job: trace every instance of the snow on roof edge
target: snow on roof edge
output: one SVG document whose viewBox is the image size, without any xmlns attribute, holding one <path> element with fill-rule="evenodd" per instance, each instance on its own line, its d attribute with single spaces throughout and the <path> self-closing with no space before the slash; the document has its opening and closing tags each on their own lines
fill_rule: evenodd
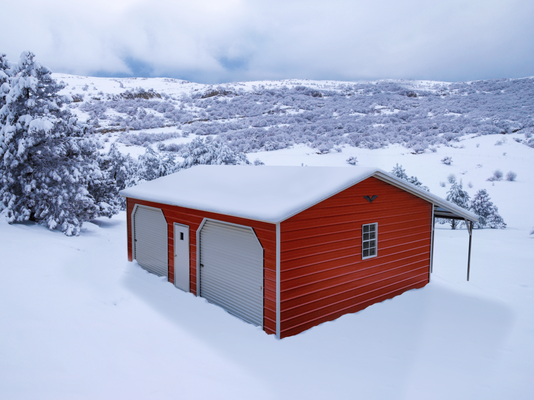
<svg viewBox="0 0 534 400">
<path fill-rule="evenodd" d="M 276 224 L 286 220 L 371 176 L 376 170 L 372 168 L 358 167 L 298 167 L 276 166 L 244 166 L 222 165 L 200 165 L 120 191 L 121 196 L 150 202 L 166 204 L 263 222 Z M 239 182 L 238 197 L 231 198 L 220 192 L 222 199 L 212 199 L 204 202 L 202 195 L 190 196 L 169 196 L 167 192 L 162 196 L 161 188 L 153 183 L 158 181 L 171 187 L 175 180 L 187 184 L 187 179 L 180 179 L 180 173 L 189 172 L 187 177 L 201 174 L 203 172 L 207 177 L 206 169 L 211 169 L 210 174 L 214 171 L 219 173 L 225 169 L 233 169 L 238 171 L 237 175 L 243 178 L 243 171 L 277 171 L 267 176 L 273 180 L 268 182 L 266 188 L 276 190 L 267 190 L 260 194 L 269 194 L 270 202 L 258 202 L 258 196 L 247 197 L 244 201 L 243 192 L 248 196 L 254 189 L 249 190 L 248 186 L 253 186 L 266 177 L 264 173 L 254 177 L 254 181 Z M 290 172 L 294 174 L 294 178 L 308 178 L 308 186 L 303 188 L 300 180 L 295 186 L 291 181 L 291 186 L 304 191 L 288 193 L 288 187 L 268 187 L 269 182 L 287 181 L 286 175 Z M 223 178 L 223 183 L 235 183 L 232 174 Z M 316 190 L 309 190 L 309 177 L 313 175 L 313 185 Z M 220 181 L 215 182 L 211 176 L 206 179 L 213 185 L 220 186 Z M 239 200 L 241 207 L 234 204 L 228 205 L 228 200 Z M 186 192 L 199 190 L 192 184 Z M 325 183 L 319 186 L 315 183 L 322 178 Z M 227 187 L 219 187 L 223 193 Z M 316 179 L 316 173 L 323 176 Z M 324 191 L 323 186 L 329 187 Z M 256 205 L 250 208 L 250 204 Z M 209 193 L 214 197 L 214 193 Z"/>
<path fill-rule="evenodd" d="M 262 213 L 254 209 L 248 209 L 216 206 L 216 202 L 205 202 L 198 205 L 190 199 L 183 200 L 175 199 L 171 196 L 146 195 L 147 191 L 143 192 L 135 189 L 141 186 L 163 179 L 173 179 L 169 176 L 160 178 L 153 181 L 120 191 L 120 196 L 151 202 L 168 204 L 181 207 L 227 215 L 274 224 L 280 223 L 329 198 L 370 177 L 374 177 L 408 192 L 422 199 L 447 210 L 460 217 L 474 222 L 478 221 L 478 216 L 452 203 L 386 172 L 376 168 L 372 168 L 350 167 L 355 173 L 347 178 L 341 180 L 327 190 L 319 193 L 315 197 L 296 200 L 292 202 L 287 202 L 278 209 L 270 213 Z M 273 167 L 277 168 L 306 168 L 313 169 L 317 168 L 326 169 L 340 167 Z M 225 168 L 233 166 L 198 166 L 193 168 Z M 274 168 L 272 167 L 253 167 L 249 166 L 239 168 Z M 356 168 L 363 172 L 361 174 L 356 173 Z"/>
<path fill-rule="evenodd" d="M 311 204 L 305 205 L 297 211 L 292 212 L 276 223 L 280 223 L 318 204 L 327 199 L 336 195 L 353 186 L 374 175 L 377 172 L 373 172 L 359 177 L 356 179 L 347 183 L 347 185 L 342 186 L 335 191 L 333 191 L 330 193 L 326 194 L 326 196 L 315 201 Z"/>
</svg>

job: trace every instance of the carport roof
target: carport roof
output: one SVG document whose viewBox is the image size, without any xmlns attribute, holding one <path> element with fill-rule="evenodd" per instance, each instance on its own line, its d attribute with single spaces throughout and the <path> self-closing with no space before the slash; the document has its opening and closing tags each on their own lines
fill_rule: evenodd
<svg viewBox="0 0 534 400">
<path fill-rule="evenodd" d="M 374 177 L 407 191 L 433 204 L 454 217 L 474 221 L 478 220 L 477 216 L 470 212 L 379 169 L 352 166 L 348 167 L 306 167 L 202 165 L 183 170 L 121 191 L 122 196 L 142 200 L 172 205 L 272 223 L 278 223 L 370 177 Z"/>
</svg>

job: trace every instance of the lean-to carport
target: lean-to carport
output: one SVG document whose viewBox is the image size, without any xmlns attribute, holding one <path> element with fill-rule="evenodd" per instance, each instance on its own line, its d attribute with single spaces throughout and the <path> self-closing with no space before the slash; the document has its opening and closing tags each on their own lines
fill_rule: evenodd
<svg viewBox="0 0 534 400">
<path fill-rule="evenodd" d="M 432 233 L 432 252 L 430 270 L 433 273 L 433 257 L 434 239 L 435 219 L 438 218 L 461 220 L 465 221 L 469 235 L 468 259 L 467 272 L 467 281 L 469 281 L 470 271 L 470 265 L 472 241 L 472 237 L 473 223 L 478 221 L 478 217 L 469 211 L 429 193 L 419 189 L 415 190 L 416 186 L 401 181 L 392 179 L 391 175 L 378 171 L 375 175 L 377 178 L 401 188 L 418 196 L 428 201 L 433 204 Z"/>
</svg>

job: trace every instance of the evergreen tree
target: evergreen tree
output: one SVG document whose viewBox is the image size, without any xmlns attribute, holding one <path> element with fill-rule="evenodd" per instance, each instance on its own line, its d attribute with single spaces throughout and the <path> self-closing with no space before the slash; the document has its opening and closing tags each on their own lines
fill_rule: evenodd
<svg viewBox="0 0 534 400">
<path fill-rule="evenodd" d="M 408 179 L 408 177 L 405 171 L 402 167 L 402 166 L 397 163 L 395 167 L 392 168 L 391 174 L 401 179 L 406 180 Z"/>
<path fill-rule="evenodd" d="M 89 136 L 90 130 L 88 126 L 79 123 L 67 108 L 62 107 L 68 99 L 57 93 L 64 87 L 51 78 L 51 71 L 34 61 L 34 54 L 25 51 L 21 56 L 20 62 L 14 69 L 7 84 L 2 85 L 3 91 L 8 90 L 4 105 L 0 111 L 0 205 L 4 210 L 9 223 L 20 221 L 33 220 L 52 229 L 59 229 L 67 235 L 78 235 L 83 222 L 102 215 L 110 215 L 118 211 L 106 201 L 108 197 L 101 192 L 106 179 L 98 167 L 98 143 Z M 98 192 L 98 198 L 93 197 Z"/>
<path fill-rule="evenodd" d="M 101 169 L 105 171 L 113 180 L 116 184 L 119 191 L 120 190 L 133 186 L 137 184 L 137 163 L 129 154 L 125 156 L 119 151 L 116 143 L 113 143 L 110 147 L 110 149 L 106 155 L 101 157 Z"/>
<path fill-rule="evenodd" d="M 9 80 L 11 73 L 10 65 L 7 59 L 5 54 L 0 54 L 0 111 L 5 104 L 7 95 L 9 91 Z M 0 124 L 3 125 L 3 123 L 0 119 Z"/>
<path fill-rule="evenodd" d="M 502 229 L 506 228 L 506 224 L 498 212 L 498 208 L 494 205 L 485 189 L 481 189 L 476 193 L 471 202 L 470 209 L 479 217 L 479 221 L 474 224 L 475 228 L 482 228 L 487 226 L 493 229 Z"/>
<path fill-rule="evenodd" d="M 463 186 L 461 181 L 459 182 L 454 182 L 451 187 L 447 194 L 446 200 L 451 202 L 465 209 L 469 209 L 469 200 L 470 198 L 467 192 L 463 190 Z M 452 229 L 455 229 L 463 223 L 451 218 L 449 221 Z"/>
<path fill-rule="evenodd" d="M 110 197 L 109 203 L 119 207 L 124 210 L 126 206 L 126 200 L 118 194 L 120 190 L 133 186 L 138 183 L 137 163 L 129 154 L 125 156 L 118 149 L 116 143 L 113 143 L 110 148 L 107 154 L 99 155 L 98 160 L 99 166 L 105 177 L 106 185 L 98 187 L 103 191 L 97 193 L 94 197 L 106 196 Z"/>
<path fill-rule="evenodd" d="M 423 190 L 428 191 L 429 191 L 428 187 L 424 186 L 418 179 L 418 178 L 414 176 L 408 177 L 408 176 L 402 166 L 398 164 L 396 164 L 396 166 L 392 169 L 391 174 L 416 186 Z"/>
</svg>

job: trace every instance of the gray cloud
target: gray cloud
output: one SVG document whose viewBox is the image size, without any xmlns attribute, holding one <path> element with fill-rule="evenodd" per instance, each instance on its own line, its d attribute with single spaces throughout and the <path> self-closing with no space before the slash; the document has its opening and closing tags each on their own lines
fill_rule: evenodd
<svg viewBox="0 0 534 400">
<path fill-rule="evenodd" d="M 13 62 L 23 50 L 31 50 L 37 55 L 37 59 L 54 71 L 88 75 L 119 75 L 168 76 L 210 83 L 227 81 L 294 78 L 350 80 L 392 78 L 451 80 L 467 80 L 534 75 L 534 4 L 531 0 L 409 1 L 380 0 L 280 1 L 198 0 L 194 2 L 180 0 L 46 1 L 26 0 L 2 7 L 3 22 L 0 26 L 0 52 L 5 52 Z"/>
</svg>

